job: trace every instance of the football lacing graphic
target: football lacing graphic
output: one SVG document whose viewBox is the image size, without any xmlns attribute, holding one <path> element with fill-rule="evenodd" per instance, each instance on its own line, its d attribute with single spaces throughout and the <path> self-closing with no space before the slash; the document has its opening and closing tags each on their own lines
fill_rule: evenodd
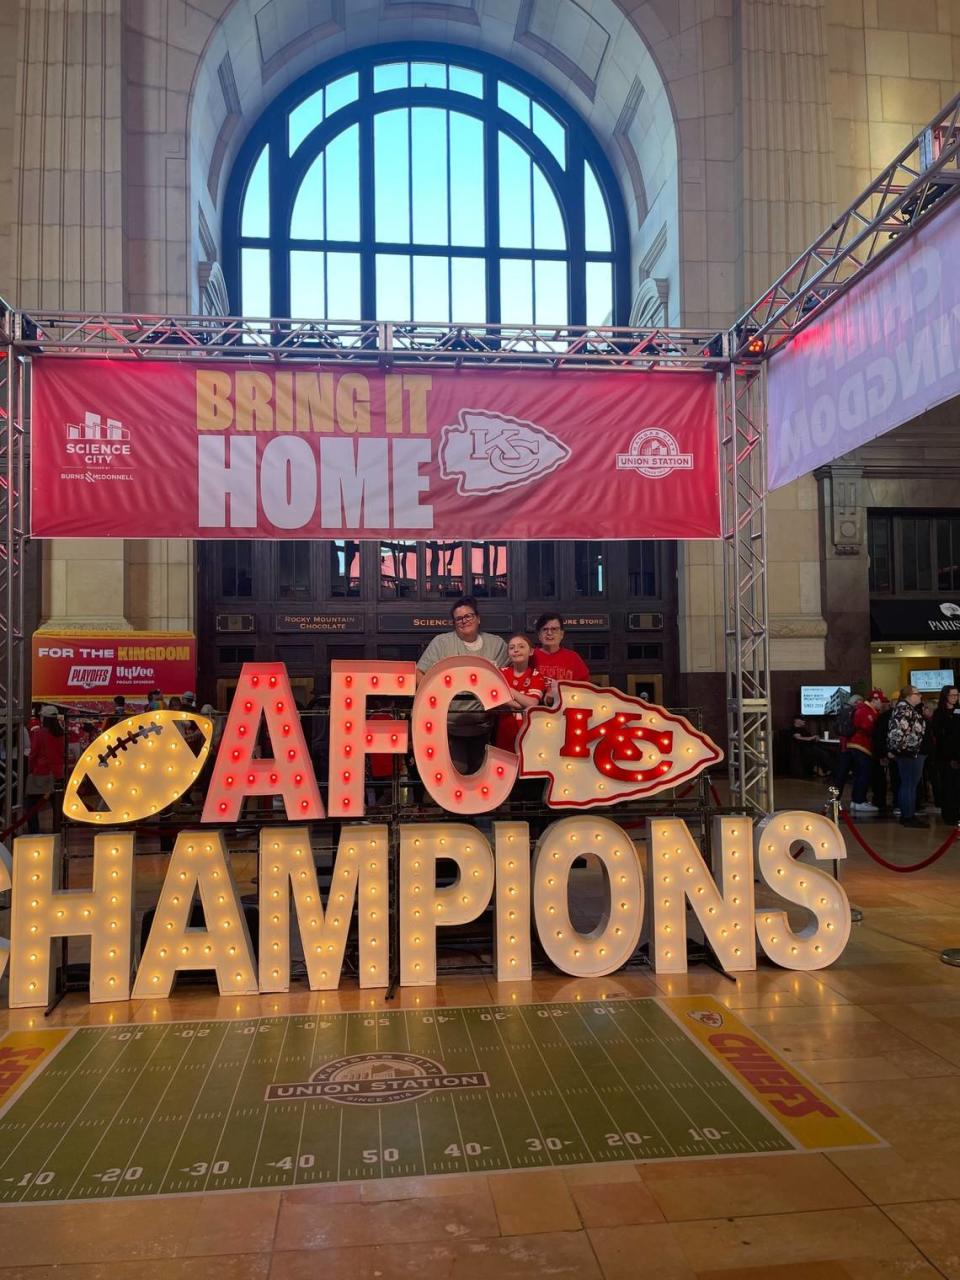
<svg viewBox="0 0 960 1280">
<path fill-rule="evenodd" d="M 122 752 L 126 752 L 129 746 L 146 737 L 162 733 L 162 726 L 158 724 L 150 724 L 128 733 L 119 739 L 97 758 L 99 767 L 107 768 L 112 761 Z"/>
</svg>

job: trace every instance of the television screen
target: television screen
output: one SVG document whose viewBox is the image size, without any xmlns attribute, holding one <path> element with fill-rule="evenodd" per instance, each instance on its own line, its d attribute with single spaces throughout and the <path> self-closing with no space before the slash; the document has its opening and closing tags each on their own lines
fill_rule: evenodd
<svg viewBox="0 0 960 1280">
<path fill-rule="evenodd" d="M 801 686 L 801 706 L 800 711 L 802 716 L 820 716 L 836 714 L 845 701 L 850 692 L 850 686 L 827 685 L 829 686 Z"/>
<path fill-rule="evenodd" d="M 953 669 L 928 669 L 911 671 L 909 675 L 910 683 L 923 692 L 938 692 L 941 688 L 955 684 Z"/>
</svg>

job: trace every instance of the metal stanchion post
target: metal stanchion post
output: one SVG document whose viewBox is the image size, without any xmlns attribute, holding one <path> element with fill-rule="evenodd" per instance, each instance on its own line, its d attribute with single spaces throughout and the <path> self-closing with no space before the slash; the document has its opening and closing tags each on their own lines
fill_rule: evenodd
<svg viewBox="0 0 960 1280">
<path fill-rule="evenodd" d="M 950 966 L 960 968 L 960 948 L 947 948 L 941 952 L 940 957 L 941 962 Z"/>
<path fill-rule="evenodd" d="M 839 828 L 840 824 L 840 790 L 832 785 L 829 789 L 831 798 L 830 802 L 831 816 L 835 825 Z M 863 913 L 860 908 L 850 903 L 851 923 L 859 923 L 863 921 Z M 840 862 L 834 860 L 834 875 L 836 880 L 840 882 Z"/>
</svg>

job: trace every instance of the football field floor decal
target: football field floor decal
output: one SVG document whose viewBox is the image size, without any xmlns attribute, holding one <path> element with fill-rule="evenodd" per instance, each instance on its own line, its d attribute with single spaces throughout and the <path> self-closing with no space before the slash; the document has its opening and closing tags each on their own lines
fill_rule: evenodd
<svg viewBox="0 0 960 1280">
<path fill-rule="evenodd" d="M 878 1144 L 877 1136 L 794 1069 L 730 1011 L 709 997 L 362 1012 L 10 1032 L 0 1040 L 0 1204 L 165 1195 L 401 1177 L 630 1161 L 831 1149 Z"/>
</svg>

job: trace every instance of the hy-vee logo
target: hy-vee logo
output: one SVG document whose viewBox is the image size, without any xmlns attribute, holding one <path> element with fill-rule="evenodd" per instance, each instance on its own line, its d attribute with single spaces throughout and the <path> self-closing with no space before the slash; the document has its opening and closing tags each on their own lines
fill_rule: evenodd
<svg viewBox="0 0 960 1280">
<path fill-rule="evenodd" d="M 485 411 L 464 409 L 459 412 L 459 425 L 443 427 L 439 454 L 441 474 L 446 479 L 456 479 L 459 495 L 487 494 L 527 484 L 556 470 L 571 456 L 571 450 L 547 430 L 531 423 Z"/>
</svg>

